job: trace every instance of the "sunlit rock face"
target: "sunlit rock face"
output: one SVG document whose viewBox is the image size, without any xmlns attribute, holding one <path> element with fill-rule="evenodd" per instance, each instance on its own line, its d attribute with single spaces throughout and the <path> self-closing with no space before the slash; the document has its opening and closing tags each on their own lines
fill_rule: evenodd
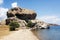
<svg viewBox="0 0 60 40">
<path fill-rule="evenodd" d="M 20 7 L 16 7 L 11 9 L 7 12 L 7 16 L 8 18 L 11 17 L 16 17 L 23 20 L 30 20 L 35 19 L 37 15 L 34 11 L 26 9 L 18 8 Z"/>
<path fill-rule="evenodd" d="M 35 20 L 37 19 L 33 20 L 29 20 L 33 23 L 31 24 L 34 24 L 33 28 L 34 27 L 42 29 L 46 29 L 47 28 L 48 30 L 49 26 L 48 28 L 49 24 L 43 21 L 39 20 Z"/>
</svg>

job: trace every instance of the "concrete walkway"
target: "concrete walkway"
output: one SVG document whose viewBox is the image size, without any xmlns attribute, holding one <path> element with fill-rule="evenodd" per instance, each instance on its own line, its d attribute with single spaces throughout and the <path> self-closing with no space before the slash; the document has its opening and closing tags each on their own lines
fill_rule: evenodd
<svg viewBox="0 0 60 40">
<path fill-rule="evenodd" d="M 26 29 L 20 29 L 19 31 L 15 31 L 15 32 L 9 35 L 4 37 L 5 38 L 0 39 L 1 40 L 39 40 L 30 30 Z"/>
</svg>

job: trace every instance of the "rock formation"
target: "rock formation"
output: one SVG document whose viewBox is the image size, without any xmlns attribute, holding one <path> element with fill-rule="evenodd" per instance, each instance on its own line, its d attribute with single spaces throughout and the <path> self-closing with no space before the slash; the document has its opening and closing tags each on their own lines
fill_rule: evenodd
<svg viewBox="0 0 60 40">
<path fill-rule="evenodd" d="M 39 20 L 35 20 L 37 19 L 33 20 L 29 20 L 33 23 L 31 24 L 35 24 L 34 27 L 42 29 L 47 28 L 48 28 L 49 24 L 43 21 Z"/>
<path fill-rule="evenodd" d="M 46 27 L 48 24 L 42 21 L 37 20 L 35 19 L 37 15 L 34 11 L 30 10 L 17 7 L 16 7 L 14 8 L 13 8 L 7 11 L 7 15 L 6 24 L 7 25 L 12 21 L 17 21 L 20 25 L 22 27 L 26 27 L 26 25 L 27 25 L 29 21 L 31 21 L 33 25 L 33 27 L 35 27 L 39 28 L 37 27 L 48 28 Z"/>
<path fill-rule="evenodd" d="M 8 19 L 10 17 L 16 17 L 23 20 L 27 20 L 25 21 L 35 19 L 37 15 L 34 11 L 26 9 L 18 8 L 20 7 L 16 7 L 11 9 L 7 12 L 7 15 Z"/>
</svg>

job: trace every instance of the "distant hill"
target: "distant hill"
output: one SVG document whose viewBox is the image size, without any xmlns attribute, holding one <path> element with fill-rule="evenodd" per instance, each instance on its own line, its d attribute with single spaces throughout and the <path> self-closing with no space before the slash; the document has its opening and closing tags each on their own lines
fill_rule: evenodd
<svg viewBox="0 0 60 40">
<path fill-rule="evenodd" d="M 49 23 L 50 26 L 60 26 L 60 25 L 56 24 Z"/>
</svg>

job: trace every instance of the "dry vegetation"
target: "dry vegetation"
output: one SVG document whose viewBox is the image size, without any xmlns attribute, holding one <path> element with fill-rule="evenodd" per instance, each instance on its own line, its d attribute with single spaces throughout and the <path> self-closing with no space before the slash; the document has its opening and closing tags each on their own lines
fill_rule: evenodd
<svg viewBox="0 0 60 40">
<path fill-rule="evenodd" d="M 3 35 L 4 36 L 9 34 L 9 26 L 5 25 L 0 25 L 0 39 Z"/>
</svg>

